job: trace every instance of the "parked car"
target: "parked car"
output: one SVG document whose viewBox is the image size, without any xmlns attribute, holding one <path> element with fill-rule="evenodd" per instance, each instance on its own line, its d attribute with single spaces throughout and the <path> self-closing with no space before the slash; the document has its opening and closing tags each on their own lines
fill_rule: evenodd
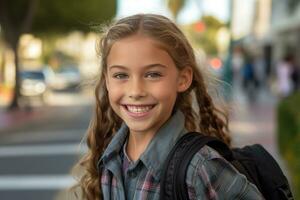
<svg viewBox="0 0 300 200">
<path fill-rule="evenodd" d="M 47 88 L 46 79 L 44 72 L 41 70 L 25 70 L 20 72 L 20 93 L 22 97 L 31 98 L 40 98 L 43 102 L 44 100 L 44 96 L 46 92 Z"/>
<path fill-rule="evenodd" d="M 82 80 L 80 72 L 77 66 L 62 66 L 58 71 L 54 72 L 50 80 L 49 86 L 50 84 L 51 89 L 56 90 L 63 90 L 76 89 L 80 89 L 80 85 Z"/>
</svg>

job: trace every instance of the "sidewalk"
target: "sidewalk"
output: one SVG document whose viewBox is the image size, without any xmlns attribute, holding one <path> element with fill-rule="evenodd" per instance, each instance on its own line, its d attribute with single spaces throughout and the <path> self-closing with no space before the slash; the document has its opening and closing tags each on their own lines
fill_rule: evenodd
<svg viewBox="0 0 300 200">
<path fill-rule="evenodd" d="M 24 125 L 31 125 L 28 123 L 35 121 L 40 118 L 43 112 L 44 108 L 43 106 L 24 106 L 23 104 L 22 108 L 17 109 L 10 112 L 7 108 L 11 100 L 12 96 L 12 91 L 8 89 L 2 89 L 5 87 L 2 87 L 0 91 L 0 134 L 3 134 L 13 132 L 16 128 L 21 127 Z"/>
<path fill-rule="evenodd" d="M 24 110 L 25 109 L 13 111 L 7 111 L 5 107 L 1 106 L 0 109 L 0 133 L 5 133 L 7 129 L 8 130 L 15 127 L 20 126 L 28 122 L 38 118 L 40 115 L 40 109 Z"/>
<path fill-rule="evenodd" d="M 33 120 L 31 119 L 36 116 L 36 112 L 32 110 L 32 111 L 21 109 L 23 110 L 8 111 L 6 107 L 7 107 L 9 102 L 12 97 L 12 93 L 11 88 L 8 87 L 3 85 L 0 85 L 0 132 L 4 132 L 7 129 L 11 127 L 17 126 L 21 124 L 25 123 L 29 120 Z"/>
<path fill-rule="evenodd" d="M 256 99 L 255 100 L 249 100 L 245 94 L 241 89 L 235 88 L 233 95 L 233 100 L 231 106 L 234 108 L 230 116 L 230 125 L 229 125 L 231 133 L 233 146 L 240 147 L 257 143 L 265 147 L 268 152 L 272 155 L 279 164 L 284 172 L 288 176 L 288 171 L 284 161 L 280 155 L 277 143 L 277 137 L 276 106 L 278 101 L 277 97 L 273 96 L 268 90 L 264 89 L 259 90 L 255 95 Z"/>
<path fill-rule="evenodd" d="M 4 93 L 2 89 L 2 93 L 0 90 L 0 133 L 4 133 L 10 130 L 14 130 L 18 127 L 23 127 L 25 124 L 27 128 L 33 123 L 37 123 L 36 121 L 47 118 L 47 116 L 55 114 L 57 112 L 57 108 L 53 110 L 53 107 L 75 106 L 77 105 L 81 106 L 82 105 L 88 105 L 92 104 L 93 100 L 93 95 L 91 91 L 87 90 L 80 93 L 48 93 L 45 104 L 41 102 L 31 101 L 31 109 L 27 106 L 21 108 L 21 109 L 13 111 L 7 111 L 7 106 L 10 99 L 9 93 Z"/>
<path fill-rule="evenodd" d="M 275 157 L 277 153 L 276 130 L 276 111 L 277 97 L 273 96 L 268 90 L 264 89 L 259 90 L 255 95 L 255 100 L 251 99 L 249 100 L 245 93 L 241 90 L 236 89 L 233 94 L 233 101 L 231 102 L 232 110 L 230 117 L 230 128 L 232 133 L 233 141 L 233 145 L 241 146 L 249 144 L 258 143 L 264 145 Z"/>
</svg>

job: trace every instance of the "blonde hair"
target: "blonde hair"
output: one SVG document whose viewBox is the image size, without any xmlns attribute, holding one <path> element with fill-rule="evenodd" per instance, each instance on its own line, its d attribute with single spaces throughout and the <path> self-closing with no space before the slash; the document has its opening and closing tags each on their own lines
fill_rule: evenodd
<svg viewBox="0 0 300 200">
<path fill-rule="evenodd" d="M 151 38 L 159 42 L 173 60 L 178 70 L 182 70 L 183 68 L 188 66 L 193 69 L 193 78 L 191 86 L 187 91 L 178 94 L 175 105 L 176 109 L 180 109 L 186 117 L 185 126 L 188 131 L 199 131 L 205 134 L 215 136 L 229 144 L 230 140 L 228 133 L 228 119 L 226 115 L 214 105 L 212 99 L 208 93 L 207 88 L 204 82 L 204 78 L 197 65 L 193 49 L 182 32 L 174 23 L 164 16 L 152 14 L 138 14 L 115 21 L 111 25 L 103 27 L 101 39 L 98 44 L 98 49 L 101 61 L 101 75 L 95 88 L 96 106 L 94 119 L 91 121 L 87 136 L 88 153 L 82 159 L 78 165 L 86 169 L 78 184 L 82 190 L 83 199 L 94 200 L 102 199 L 100 184 L 101 172 L 97 171 L 97 163 L 115 133 L 120 127 L 122 121 L 113 111 L 109 105 L 108 92 L 105 83 L 105 76 L 107 68 L 106 61 L 112 46 L 115 42 L 129 36 L 136 34 L 142 34 Z M 192 103 L 193 97 L 196 104 L 193 108 Z"/>
</svg>

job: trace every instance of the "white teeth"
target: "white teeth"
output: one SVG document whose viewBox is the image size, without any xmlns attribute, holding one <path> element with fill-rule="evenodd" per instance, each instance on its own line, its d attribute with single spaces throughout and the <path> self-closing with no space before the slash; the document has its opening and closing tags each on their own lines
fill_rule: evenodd
<svg viewBox="0 0 300 200">
<path fill-rule="evenodd" d="M 135 113 L 140 113 L 147 112 L 153 107 L 151 106 L 126 106 L 129 111 Z"/>
</svg>

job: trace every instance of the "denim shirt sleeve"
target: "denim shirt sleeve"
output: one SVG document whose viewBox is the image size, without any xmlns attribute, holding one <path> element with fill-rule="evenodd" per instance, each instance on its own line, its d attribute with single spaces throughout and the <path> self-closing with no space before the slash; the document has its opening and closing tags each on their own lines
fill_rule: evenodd
<svg viewBox="0 0 300 200">
<path fill-rule="evenodd" d="M 244 175 L 240 174 L 233 166 L 222 157 L 214 150 L 208 146 L 204 146 L 200 151 L 196 153 L 191 162 L 188 168 L 186 180 L 189 196 L 191 200 L 213 199 L 214 200 L 228 199 L 251 200 L 257 200 L 264 199 L 256 187 L 256 186 L 249 182 Z"/>
</svg>

